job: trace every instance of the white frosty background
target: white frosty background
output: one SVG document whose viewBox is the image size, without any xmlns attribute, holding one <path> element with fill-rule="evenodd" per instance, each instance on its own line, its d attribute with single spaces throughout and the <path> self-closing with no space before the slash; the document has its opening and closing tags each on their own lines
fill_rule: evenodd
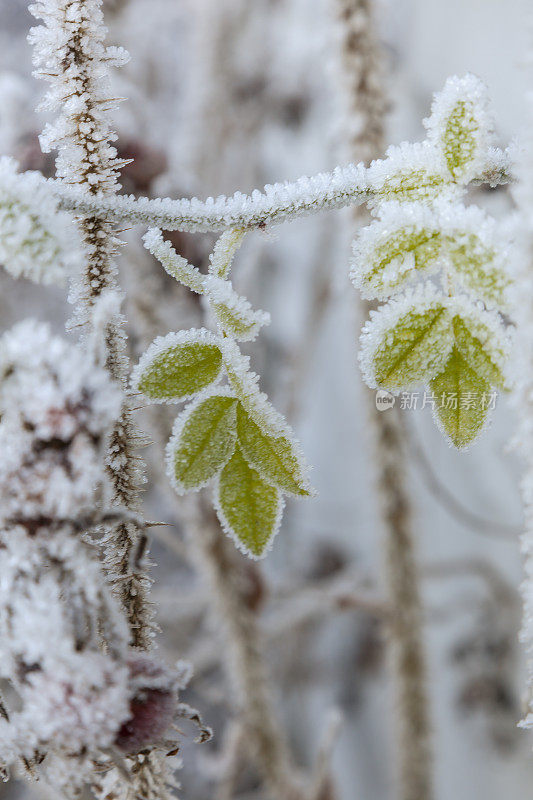
<svg viewBox="0 0 533 800">
<path fill-rule="evenodd" d="M 129 49 L 133 58 L 116 90 L 132 100 L 123 106 L 118 124 L 121 137 L 165 153 L 169 167 L 156 189 L 202 195 L 251 190 L 262 184 L 330 168 L 343 157 L 331 0 L 131 0 L 111 36 Z M 533 776 L 531 741 L 513 728 L 520 715 L 520 664 L 515 649 L 519 615 L 515 591 L 521 576 L 517 539 L 521 518 L 518 463 L 505 449 L 515 423 L 505 400 L 501 401 L 489 432 L 467 453 L 452 452 L 437 431 L 427 411 L 407 412 L 415 446 L 423 449 L 408 465 L 421 561 L 426 565 L 424 581 L 439 800 L 497 800 L 530 795 Z M 300 383 L 292 420 L 314 469 L 313 478 L 320 495 L 315 502 L 289 504 L 283 528 L 265 568 L 274 584 L 288 584 L 324 562 L 324 557 L 354 560 L 363 577 L 380 571 L 380 529 L 377 523 L 360 376 L 356 364 L 356 296 L 348 281 L 350 215 L 336 212 L 280 228 L 274 240 L 252 236 L 235 268 L 236 284 L 258 306 L 272 311 L 272 325 L 250 352 L 279 408 L 286 407 L 295 369 Z M 389 132 L 390 143 L 420 137 L 432 94 L 451 73 L 477 72 L 489 85 L 503 143 L 515 136 L 521 124 L 525 79 L 520 62 L 526 50 L 529 0 L 391 0 L 380 7 L 391 72 L 390 93 L 394 105 Z M 350 612 L 332 619 L 317 637 L 291 637 L 274 652 L 272 667 L 280 693 L 281 706 L 297 755 L 308 760 L 323 732 L 326 710 L 335 704 L 344 711 L 345 723 L 335 754 L 335 771 L 343 800 L 387 800 L 391 796 L 390 737 L 393 715 L 373 626 Z M 31 115 L 32 98 L 43 90 L 30 76 L 30 56 L 24 38 L 30 19 L 23 0 L 0 0 L 0 149 L 36 157 L 31 141 L 41 122 Z M 0 310 L 3 328 L 28 315 L 53 320 L 59 331 L 68 312 L 59 293 L 0 276 Z M 155 544 L 157 594 L 167 600 L 161 615 L 163 648 L 187 641 L 171 622 L 176 598 L 183 596 L 188 577 L 173 567 L 172 558 Z M 319 280 L 332 289 L 325 313 L 313 326 L 311 351 L 302 360 L 312 287 Z M 232 20 L 220 70 L 210 64 L 210 24 Z M 187 800 L 207 797 L 201 778 L 202 760 L 196 757 L 182 775 Z M 510 207 L 505 191 L 481 194 L 475 199 L 499 216 Z M 149 516 L 165 519 L 165 508 L 158 492 L 148 491 Z M 472 514 L 497 525 L 485 525 L 453 512 L 444 491 Z M 226 714 L 223 705 L 206 713 L 217 729 Z M 189 326 L 190 319 L 180 319 L 179 305 L 168 313 L 176 328 Z M 12 784 L 0 790 L 5 797 L 34 790 Z M 430 490 L 431 478 L 424 457 L 441 485 Z M 124 260 L 124 284 L 128 287 L 128 260 Z M 212 72 L 219 76 L 219 86 L 212 88 Z"/>
</svg>

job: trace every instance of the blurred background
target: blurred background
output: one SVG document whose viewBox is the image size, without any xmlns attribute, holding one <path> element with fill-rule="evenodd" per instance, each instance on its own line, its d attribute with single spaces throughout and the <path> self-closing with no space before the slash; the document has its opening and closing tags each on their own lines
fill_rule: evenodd
<svg viewBox="0 0 533 800">
<path fill-rule="evenodd" d="M 318 499 L 289 503 L 272 552 L 260 568 L 242 565 L 252 607 L 260 619 L 276 707 L 297 763 L 308 766 L 314 759 L 332 708 L 340 709 L 344 718 L 332 758 L 338 800 L 388 800 L 394 796 L 393 704 L 380 614 L 324 601 L 328 591 L 345 579 L 379 597 L 382 589 L 382 538 L 366 404 L 356 355 L 362 311 L 347 275 L 355 223 L 349 211 L 335 211 L 283 226 L 271 234 L 250 234 L 235 263 L 234 284 L 255 306 L 271 311 L 273 323 L 247 351 L 276 407 L 288 414 L 312 465 Z M 124 190 L 140 195 L 200 196 L 248 192 L 265 184 L 326 170 L 348 160 L 342 88 L 337 0 L 106 0 L 110 40 L 129 49 L 132 62 L 115 77 L 116 96 L 127 98 L 116 117 L 120 155 L 136 160 L 124 170 Z M 412 502 L 423 593 L 438 800 L 495 800 L 531 794 L 533 767 L 530 736 L 515 727 L 522 714 L 523 667 L 518 640 L 520 620 L 520 464 L 508 447 L 516 423 L 506 398 L 499 400 L 491 426 L 471 449 L 461 454 L 450 449 L 434 425 L 429 408 L 403 412 L 409 450 L 404 466 Z M 448 75 L 474 72 L 487 82 L 494 102 L 498 138 L 505 145 L 520 132 L 526 77 L 523 65 L 529 42 L 527 0 L 376 0 L 376 13 L 384 46 L 384 75 L 391 108 L 387 123 L 387 143 L 423 138 L 422 120 Z M 220 665 L 221 631 L 189 561 L 175 504 L 161 468 L 161 450 L 172 424 L 172 412 L 148 409 L 139 413 L 139 423 L 155 443 L 145 451 L 148 463 L 147 518 L 175 523 L 152 534 L 154 600 L 159 604 L 160 648 L 171 659 L 190 658 L 196 673 L 189 696 L 215 730 L 215 742 L 203 748 L 184 747 L 181 780 L 185 800 L 215 798 L 233 707 Z M 33 111 L 45 87 L 31 77 L 31 52 L 25 38 L 32 21 L 25 0 L 0 0 L 0 154 L 14 155 L 24 168 L 54 174 L 53 157 L 41 155 L 37 138 L 46 117 Z M 198 299 L 171 281 L 143 250 L 138 229 L 122 232 L 129 245 L 120 263 L 133 360 L 156 335 L 200 324 L 206 313 Z M 59 333 L 70 313 L 64 292 L 15 280 L 0 271 L 0 324 L 4 330 L 27 315 L 50 321 Z M 207 235 L 172 234 L 173 245 L 194 264 L 204 268 L 215 238 Z M 475 191 L 475 200 L 500 219 L 512 208 L 508 191 L 503 189 Z M 246 761 L 239 766 L 232 797 L 260 796 Z M 12 783 L 0 789 L 5 798 L 45 792 L 42 788 Z"/>
</svg>

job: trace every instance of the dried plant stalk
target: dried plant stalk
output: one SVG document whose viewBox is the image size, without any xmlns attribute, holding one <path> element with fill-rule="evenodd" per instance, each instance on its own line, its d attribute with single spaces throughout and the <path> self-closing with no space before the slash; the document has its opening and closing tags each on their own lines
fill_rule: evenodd
<svg viewBox="0 0 533 800">
<path fill-rule="evenodd" d="M 390 607 L 395 610 L 389 629 L 391 662 L 394 675 L 397 707 L 396 746 L 400 774 L 399 793 L 400 800 L 429 800 L 432 796 L 432 762 L 429 713 L 423 645 L 423 623 L 418 574 L 413 538 L 411 504 L 405 476 L 406 450 L 404 442 L 404 428 L 400 413 L 397 407 L 381 412 L 376 407 L 374 393 L 365 390 L 373 438 L 373 449 L 381 517 L 385 530 L 384 546 L 387 584 Z M 341 54 L 346 96 L 348 138 L 352 159 L 368 161 L 378 158 L 384 147 L 386 114 L 388 109 L 383 77 L 385 57 L 375 30 L 373 0 L 337 0 L 342 40 Z M 361 300 L 361 310 L 366 318 L 373 305 Z M 361 209 L 354 209 L 355 220 L 360 223 L 362 214 Z"/>
</svg>

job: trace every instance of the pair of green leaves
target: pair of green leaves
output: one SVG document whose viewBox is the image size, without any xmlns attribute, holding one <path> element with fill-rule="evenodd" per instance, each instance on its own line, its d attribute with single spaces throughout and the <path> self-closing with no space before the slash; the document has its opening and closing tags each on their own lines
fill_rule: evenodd
<svg viewBox="0 0 533 800">
<path fill-rule="evenodd" d="M 417 276 L 430 273 L 441 267 L 445 268 L 448 280 L 473 296 L 482 299 L 488 307 L 505 307 L 509 279 L 504 270 L 504 255 L 496 244 L 494 226 L 480 210 L 441 203 L 429 209 L 417 204 L 389 205 L 380 219 L 363 229 L 354 243 L 354 259 L 351 274 L 354 283 L 366 297 L 384 299 L 396 293 Z"/>
<path fill-rule="evenodd" d="M 263 555 L 278 529 L 281 519 L 284 493 L 299 496 L 308 496 L 310 491 L 298 454 L 291 439 L 285 436 L 273 437 L 263 432 L 248 415 L 237 398 L 228 393 L 220 392 L 201 399 L 187 407 L 178 418 L 167 451 L 167 463 L 174 487 L 180 493 L 200 489 L 216 477 L 215 504 L 222 525 L 246 553 L 256 558 Z"/>
<path fill-rule="evenodd" d="M 407 303 L 400 301 L 398 310 L 377 313 L 366 327 L 363 336 L 363 363 L 366 357 L 367 376 L 373 383 L 390 391 L 407 390 L 419 383 L 427 383 L 434 396 L 434 410 L 441 427 L 455 446 L 463 449 L 475 439 L 488 416 L 492 387 L 506 388 L 504 368 L 508 347 L 505 331 L 493 315 L 463 301 L 455 300 L 434 294 L 428 303 L 420 302 L 419 296 Z"/>
</svg>

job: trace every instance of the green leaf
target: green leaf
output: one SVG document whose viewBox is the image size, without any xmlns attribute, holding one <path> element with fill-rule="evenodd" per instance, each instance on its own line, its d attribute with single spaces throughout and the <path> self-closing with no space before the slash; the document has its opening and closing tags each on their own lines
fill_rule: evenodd
<svg viewBox="0 0 533 800">
<path fill-rule="evenodd" d="M 478 124 L 472 103 L 464 100 L 458 100 L 451 110 L 446 122 L 442 139 L 442 147 L 447 166 L 454 180 L 458 181 L 462 179 L 469 166 L 475 159 L 478 146 Z"/>
<path fill-rule="evenodd" d="M 422 168 L 407 171 L 403 168 L 398 170 L 385 179 L 381 185 L 374 190 L 377 201 L 382 202 L 395 200 L 399 202 L 411 202 L 421 200 L 428 200 L 436 198 L 441 194 L 445 181 L 444 175 Z"/>
<path fill-rule="evenodd" d="M 456 349 L 467 364 L 481 379 L 500 388 L 505 388 L 505 378 L 500 365 L 502 357 L 495 334 L 492 330 L 477 319 L 456 315 L 453 319 L 453 327 Z"/>
<path fill-rule="evenodd" d="M 217 485 L 215 501 L 218 515 L 223 528 L 235 541 L 240 549 L 253 558 L 259 558 L 265 555 L 268 546 L 279 529 L 283 508 L 283 499 L 280 491 L 263 480 L 257 471 L 250 467 L 237 444 L 235 452 L 220 474 Z"/>
<path fill-rule="evenodd" d="M 167 460 L 170 477 L 175 488 L 180 493 L 201 488 L 207 484 L 222 468 L 234 453 L 236 441 L 236 415 L 237 399 L 225 395 L 212 395 L 206 399 L 191 405 L 178 417 L 172 438 L 169 442 L 167 450 Z"/>
<path fill-rule="evenodd" d="M 430 383 L 430 388 L 436 397 L 435 414 L 443 430 L 454 446 L 460 449 L 467 447 L 479 434 L 487 418 L 490 402 L 491 385 L 476 373 L 462 356 L 458 349 L 454 347 L 444 368 Z"/>
<path fill-rule="evenodd" d="M 494 249 L 481 243 L 476 235 L 471 234 L 466 236 L 448 237 L 447 242 L 448 250 L 451 266 L 461 284 L 490 306 L 502 307 L 506 305 L 505 293 L 510 283 L 509 278 L 497 263 L 497 255 Z"/>
<path fill-rule="evenodd" d="M 309 496 L 311 492 L 295 445 L 286 435 L 275 438 L 264 433 L 250 418 L 240 404 L 237 409 L 237 433 L 239 442 L 243 455 L 248 462 L 261 476 L 265 480 L 285 492 L 299 496 Z"/>
<path fill-rule="evenodd" d="M 424 311 L 420 311 L 415 307 L 401 317 L 392 327 L 385 331 L 373 355 L 373 372 L 378 386 L 392 391 L 408 387 L 415 383 L 427 381 L 441 369 L 447 358 L 453 344 L 449 313 L 444 303 L 438 303 Z"/>
<path fill-rule="evenodd" d="M 421 272 L 432 268 L 440 254 L 441 237 L 438 231 L 430 229 L 406 226 L 392 232 L 385 237 L 380 236 L 377 245 L 368 251 L 366 247 L 358 254 L 356 241 L 354 248 L 356 259 L 354 274 L 360 269 L 364 270 L 359 283 L 360 287 L 368 293 L 370 289 L 373 296 L 386 297 L 410 279 L 417 270 Z M 381 223 L 373 223 L 381 229 Z"/>
<path fill-rule="evenodd" d="M 188 399 L 220 378 L 222 366 L 222 355 L 217 338 L 206 331 L 194 331 L 172 334 L 156 339 L 141 359 L 132 376 L 132 387 L 156 403 Z"/>
<path fill-rule="evenodd" d="M 248 341 L 252 339 L 256 336 L 260 326 L 255 318 L 247 314 L 242 313 L 223 303 L 213 304 L 211 306 L 215 315 L 218 324 L 225 334 L 235 339 Z"/>
</svg>

